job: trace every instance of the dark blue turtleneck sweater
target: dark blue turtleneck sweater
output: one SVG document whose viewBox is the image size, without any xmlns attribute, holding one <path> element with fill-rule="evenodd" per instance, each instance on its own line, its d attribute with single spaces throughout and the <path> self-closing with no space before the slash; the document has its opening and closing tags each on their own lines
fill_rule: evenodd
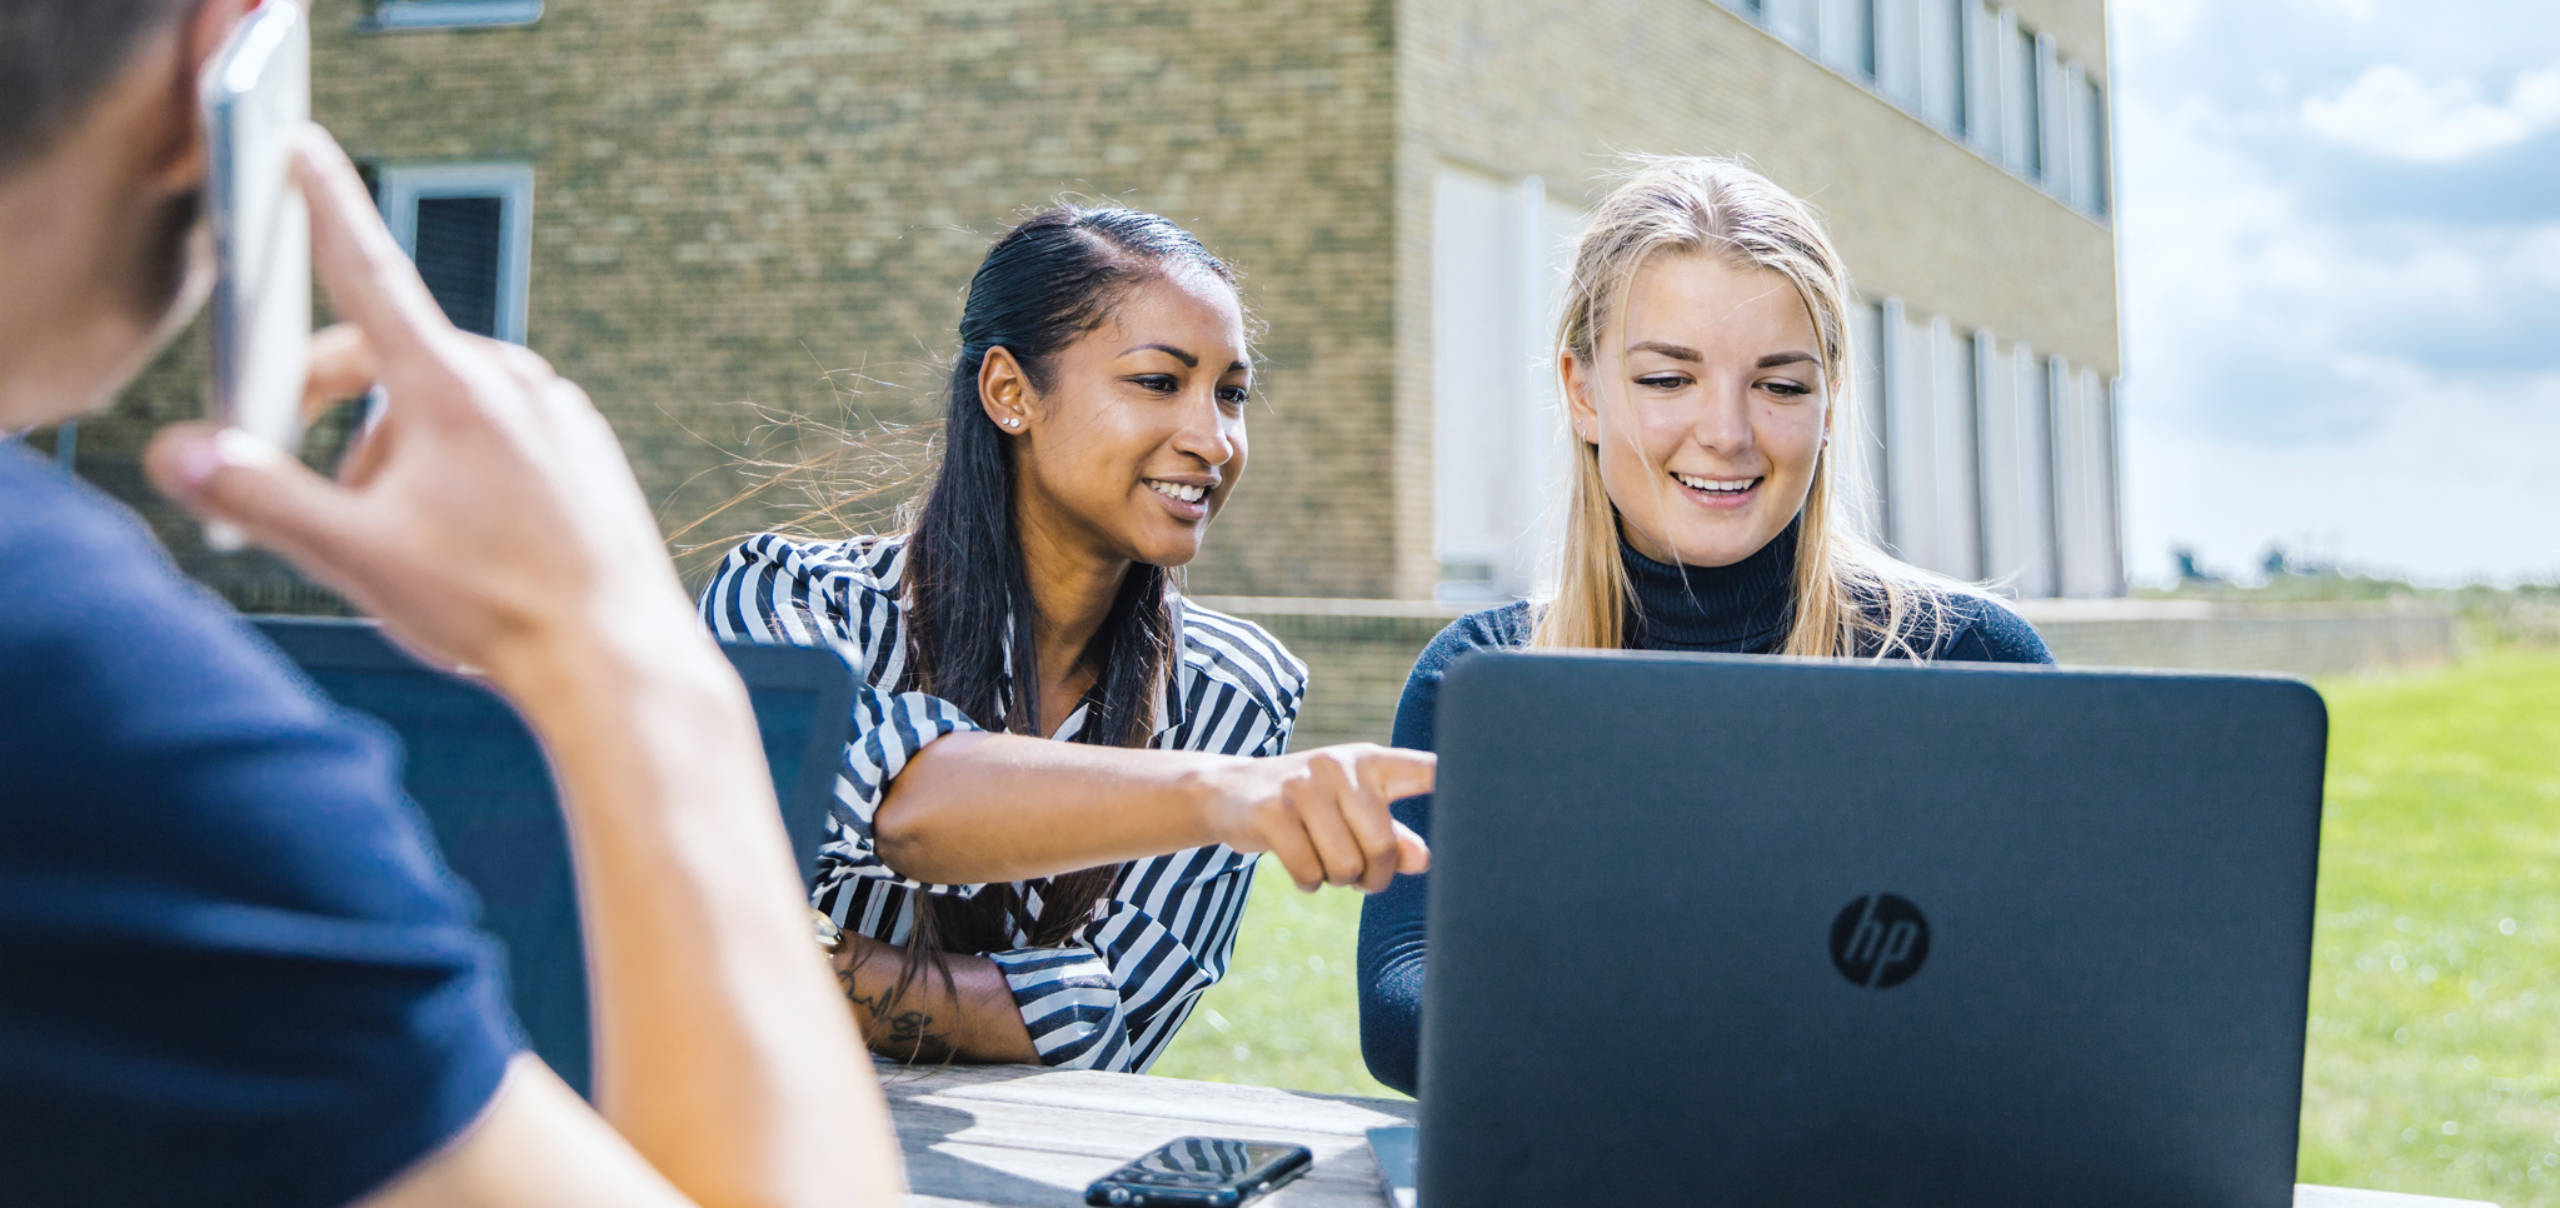
<svg viewBox="0 0 2560 1208">
<path fill-rule="evenodd" d="M 1771 653 L 1783 644 L 1790 620 L 1797 528 L 1792 525 L 1763 549 L 1739 563 L 1719 568 L 1680 567 L 1656 562 L 1620 545 L 1636 600 L 1628 629 L 1639 649 L 1723 653 Z M 1367 1066 L 1379 1081 L 1410 1094 L 1416 1089 L 1419 1024 L 1424 982 L 1426 876 L 1399 876 L 1388 890 L 1368 899 L 1363 908 L 1358 951 L 1362 1045 Z M 1408 749 L 1433 750 L 1437 692 L 1447 668 L 1473 649 L 1526 646 L 1533 624 L 1528 603 L 1517 602 L 1460 618 L 1442 631 L 1420 656 L 1403 693 L 1394 725 L 1392 744 Z M 1930 656 L 1937 660 L 2049 664 L 2053 659 L 2033 629 L 2013 612 L 1987 598 L 1959 595 L 1948 600 L 1950 625 Z M 1395 803 L 1395 817 L 1429 839 L 1431 800 L 1428 794 Z"/>
</svg>

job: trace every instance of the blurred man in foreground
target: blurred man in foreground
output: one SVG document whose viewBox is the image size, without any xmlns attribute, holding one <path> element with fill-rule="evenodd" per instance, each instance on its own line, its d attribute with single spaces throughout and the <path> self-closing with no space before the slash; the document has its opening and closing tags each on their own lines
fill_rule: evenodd
<svg viewBox="0 0 2560 1208">
<path fill-rule="evenodd" d="M 495 957 L 401 795 L 388 743 L 329 708 L 230 612 L 180 578 L 129 512 L 63 476 L 6 435 L 104 406 L 202 299 L 204 268 L 193 237 L 207 150 L 194 105 L 200 68 L 255 0 L 0 0 L 0 1204 L 269 1205 L 890 1204 L 900 1188 L 898 1160 L 875 1080 L 815 946 L 743 688 L 696 620 L 611 432 L 581 392 L 529 352 L 463 335 L 445 321 L 334 143 L 314 130 L 297 158 L 313 211 L 315 266 L 346 324 L 314 342 L 313 397 L 342 399 L 379 381 L 393 401 L 334 484 L 242 434 L 186 424 L 162 433 L 148 456 L 153 482 L 200 515 L 227 520 L 356 602 L 430 659 L 480 669 L 544 740 L 562 789 L 585 913 L 597 1040 L 597 1106 L 592 1110 L 515 1041 Z"/>
</svg>

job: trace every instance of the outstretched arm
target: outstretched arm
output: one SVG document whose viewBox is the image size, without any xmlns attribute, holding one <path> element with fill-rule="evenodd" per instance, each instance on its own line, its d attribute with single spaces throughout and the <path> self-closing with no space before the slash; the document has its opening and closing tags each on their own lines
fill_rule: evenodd
<svg viewBox="0 0 2560 1208">
<path fill-rule="evenodd" d="M 454 330 L 383 226 L 345 155 L 315 127 L 299 158 L 321 280 L 356 332 L 319 344 L 313 391 L 343 398 L 378 380 L 392 404 L 332 484 L 245 434 L 189 424 L 161 434 L 149 458 L 155 482 L 198 513 L 230 521 L 379 618 L 400 641 L 440 664 L 478 669 L 519 708 L 550 754 L 573 844 L 593 987 L 601 1121 L 532 1058 L 521 1058 L 478 1125 L 382 1193 L 390 1204 L 892 1204 L 901 1190 L 898 1156 L 874 1077 L 816 950 L 744 689 L 692 614 L 644 499 L 609 428 L 583 394 L 531 353 Z"/>
<path fill-rule="evenodd" d="M 1015 735 L 968 732 L 947 735 L 918 753 L 891 784 L 874 822 L 879 855 L 902 875 L 949 885 L 1030 879 L 1214 844 L 1249 854 L 1273 853 L 1303 890 L 1329 883 L 1379 891 L 1399 872 L 1418 873 L 1428 866 L 1427 846 L 1389 814 L 1392 800 L 1431 788 L 1436 763 L 1432 754 L 1353 743 L 1261 758 L 1063 743 Z"/>
</svg>

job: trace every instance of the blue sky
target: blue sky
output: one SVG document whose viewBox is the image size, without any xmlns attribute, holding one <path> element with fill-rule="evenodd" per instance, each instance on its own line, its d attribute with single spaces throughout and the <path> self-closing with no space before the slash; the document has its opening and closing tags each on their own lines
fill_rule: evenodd
<svg viewBox="0 0 2560 1208">
<path fill-rule="evenodd" d="M 2113 33 L 2127 400 L 2123 421 L 2127 558 L 2138 581 L 2164 580 L 2171 545 L 2193 545 L 2210 565 L 2239 570 L 2273 543 L 2357 567 L 2439 581 L 2560 577 L 2560 5 L 2548 0 L 2115 0 Z"/>
</svg>

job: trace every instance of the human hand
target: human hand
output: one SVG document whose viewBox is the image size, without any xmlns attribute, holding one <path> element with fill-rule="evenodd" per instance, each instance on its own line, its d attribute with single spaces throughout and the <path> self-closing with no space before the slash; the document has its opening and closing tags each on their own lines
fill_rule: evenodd
<svg viewBox="0 0 2560 1208">
<path fill-rule="evenodd" d="M 334 483 L 248 433 L 200 424 L 177 425 L 155 438 L 146 462 L 155 486 L 203 517 L 229 522 L 379 619 L 395 637 L 434 662 L 480 668 L 512 695 L 533 688 L 599 647 L 655 658 L 702 639 L 648 506 L 608 425 L 583 393 L 530 350 L 469 335 L 453 327 L 381 221 L 351 163 L 330 137 L 314 125 L 297 148 L 297 173 L 311 208 L 315 270 L 346 323 L 314 338 L 307 405 L 349 397 L 378 382 L 391 404 L 352 446 Z"/>
<path fill-rule="evenodd" d="M 1428 869 L 1429 855 L 1425 841 L 1390 815 L 1392 801 L 1433 791 L 1436 763 L 1434 754 L 1360 743 L 1331 746 L 1275 757 L 1237 760 L 1220 768 L 1210 803 L 1209 827 L 1222 843 L 1244 853 L 1272 852 L 1302 890 L 1311 892 L 1324 884 L 1356 886 L 1371 894 L 1384 890 L 1398 873 L 1417 874 Z"/>
</svg>

